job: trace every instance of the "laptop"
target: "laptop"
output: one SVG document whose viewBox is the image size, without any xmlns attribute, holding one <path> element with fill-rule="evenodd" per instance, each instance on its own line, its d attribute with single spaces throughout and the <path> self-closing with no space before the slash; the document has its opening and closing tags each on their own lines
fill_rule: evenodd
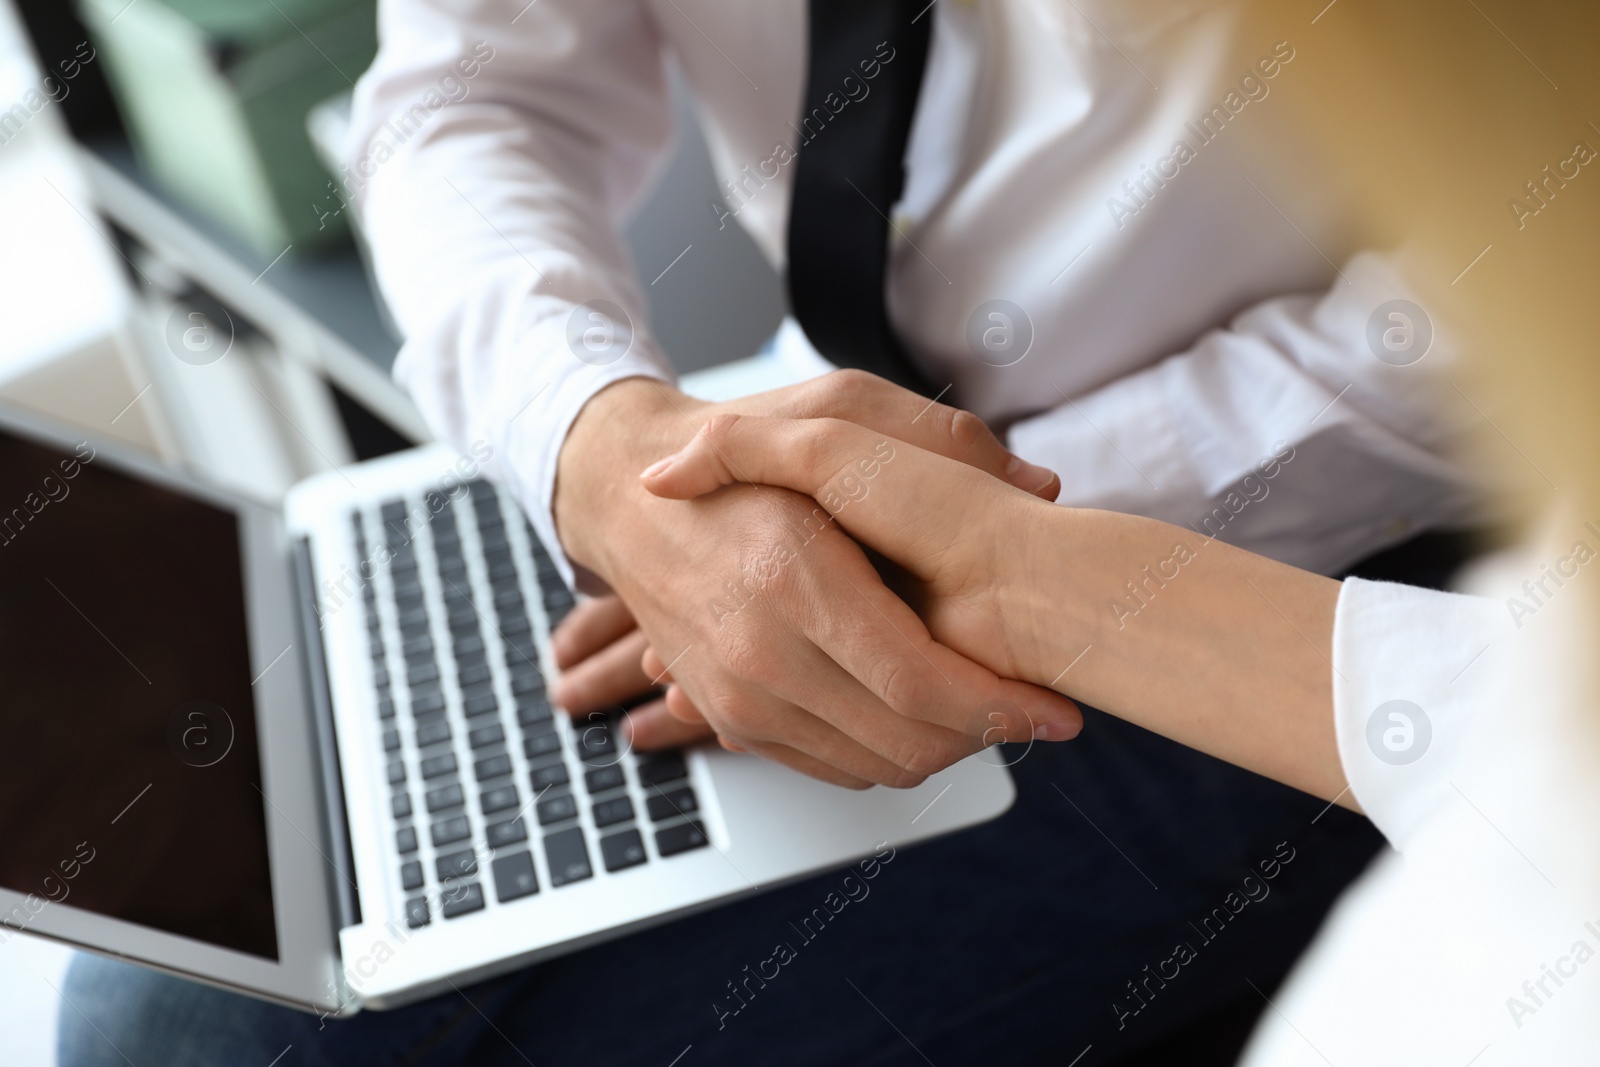
<svg viewBox="0 0 1600 1067">
<path fill-rule="evenodd" d="M 0 780 L 0 941 L 20 930 L 309 1011 L 341 1015 L 392 1007 L 1000 815 L 1015 799 L 1011 779 L 995 752 L 979 753 L 911 790 L 846 791 L 716 746 L 649 754 L 628 751 L 614 712 L 575 722 L 548 698 L 556 675 L 548 634 L 575 603 L 516 503 L 483 477 L 481 457 L 430 445 L 315 476 L 295 486 L 280 507 L 226 493 L 136 454 L 15 413 L 0 412 L 0 661 L 7 688 Z"/>
</svg>

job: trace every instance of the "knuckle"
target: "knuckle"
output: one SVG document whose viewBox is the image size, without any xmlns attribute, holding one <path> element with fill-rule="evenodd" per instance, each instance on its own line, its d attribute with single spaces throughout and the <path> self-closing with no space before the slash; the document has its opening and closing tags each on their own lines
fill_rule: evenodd
<svg viewBox="0 0 1600 1067">
<path fill-rule="evenodd" d="M 895 771 L 885 776 L 883 781 L 879 783 L 887 787 L 897 789 L 911 789 L 923 784 L 927 779 L 928 773 L 918 768 L 898 767 Z"/>
<path fill-rule="evenodd" d="M 728 412 L 718 412 L 710 417 L 704 424 L 701 430 L 701 436 L 713 444 L 726 440 L 739 422 L 741 418 L 740 414 Z"/>
<path fill-rule="evenodd" d="M 834 371 L 815 379 L 807 393 L 807 417 L 814 417 L 827 413 L 848 409 L 864 390 L 873 388 L 872 383 L 878 380 L 873 374 L 854 368 L 847 368 Z"/>
<path fill-rule="evenodd" d="M 965 450 L 985 442 L 992 435 L 983 420 L 974 414 L 963 409 L 952 409 L 954 413 L 950 416 L 948 431 L 952 443 L 957 449 Z"/>
<path fill-rule="evenodd" d="M 919 731 L 899 745 L 892 761 L 903 773 L 918 778 L 917 784 L 948 766 L 952 761 L 947 750 L 949 746 L 924 731 Z"/>
<path fill-rule="evenodd" d="M 920 706 L 919 698 L 923 691 L 924 687 L 917 673 L 902 660 L 886 658 L 876 667 L 873 677 L 873 690 L 879 698 L 894 711 L 903 716 L 913 716 Z"/>
</svg>

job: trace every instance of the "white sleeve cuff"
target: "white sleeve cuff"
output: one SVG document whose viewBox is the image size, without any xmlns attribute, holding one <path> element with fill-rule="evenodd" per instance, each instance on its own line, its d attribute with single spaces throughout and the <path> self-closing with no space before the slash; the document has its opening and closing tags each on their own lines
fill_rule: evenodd
<svg viewBox="0 0 1600 1067">
<path fill-rule="evenodd" d="M 512 491 L 526 512 L 533 527 L 568 586 L 589 593 L 606 592 L 602 582 L 587 571 L 580 573 L 569 559 L 557 533 L 553 511 L 559 455 L 571 427 L 587 402 L 603 389 L 627 378 L 647 377 L 669 384 L 673 377 L 658 365 L 644 360 L 627 359 L 586 373 L 569 375 L 558 380 L 521 415 L 510 414 L 503 441 L 503 463 L 495 473 L 498 480 Z"/>
<path fill-rule="evenodd" d="M 1352 796 L 1393 846 L 1402 850 L 1431 811 L 1454 796 L 1453 778 L 1459 776 L 1462 751 L 1486 702 L 1481 698 L 1502 646 L 1513 631 L 1505 606 L 1489 599 L 1351 578 L 1344 583 L 1337 606 L 1333 644 L 1334 710 L 1339 753 Z"/>
</svg>

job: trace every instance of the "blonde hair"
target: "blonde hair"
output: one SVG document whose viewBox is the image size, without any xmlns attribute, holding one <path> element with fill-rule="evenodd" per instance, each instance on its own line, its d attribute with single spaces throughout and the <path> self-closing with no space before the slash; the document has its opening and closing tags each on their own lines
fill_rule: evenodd
<svg viewBox="0 0 1600 1067">
<path fill-rule="evenodd" d="M 1600 35 L 1600 6 L 1588 0 L 1539 3 L 1342 0 L 1330 5 L 1267 0 L 1251 4 L 1238 33 L 1266 40 L 1292 35 L 1297 49 L 1295 80 L 1279 86 L 1280 100 L 1315 160 L 1302 180 L 1339 182 L 1356 205 L 1362 242 L 1404 248 L 1410 279 L 1466 346 L 1469 363 L 1460 387 L 1485 414 L 1477 458 L 1528 515 L 1560 493 L 1586 519 L 1600 520 L 1600 298 L 1600 131 L 1584 104 L 1600 100 L 1600 73 L 1591 52 Z"/>
</svg>

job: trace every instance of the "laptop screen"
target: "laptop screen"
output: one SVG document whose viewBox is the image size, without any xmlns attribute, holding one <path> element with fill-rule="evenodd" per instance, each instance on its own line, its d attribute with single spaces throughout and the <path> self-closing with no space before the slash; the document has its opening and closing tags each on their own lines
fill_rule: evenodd
<svg viewBox="0 0 1600 1067">
<path fill-rule="evenodd" d="M 0 886 L 36 897 L 0 919 L 23 928 L 42 908 L 61 903 L 260 957 L 278 959 L 245 609 L 239 524 L 235 514 L 114 470 L 86 444 L 66 451 L 0 432 L 0 815 Z"/>
</svg>

